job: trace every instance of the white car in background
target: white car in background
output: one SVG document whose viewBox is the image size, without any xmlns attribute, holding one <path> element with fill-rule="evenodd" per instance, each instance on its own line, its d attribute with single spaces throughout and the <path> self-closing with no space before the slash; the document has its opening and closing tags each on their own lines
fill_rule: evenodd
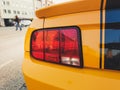
<svg viewBox="0 0 120 90">
<path fill-rule="evenodd" d="M 20 23 L 21 26 L 24 27 L 29 26 L 31 24 L 31 20 L 21 20 Z"/>
</svg>

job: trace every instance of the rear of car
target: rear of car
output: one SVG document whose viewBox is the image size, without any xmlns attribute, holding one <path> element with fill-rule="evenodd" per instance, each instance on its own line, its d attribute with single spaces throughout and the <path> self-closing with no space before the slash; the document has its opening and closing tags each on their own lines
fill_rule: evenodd
<svg viewBox="0 0 120 90">
<path fill-rule="evenodd" d="M 25 41 L 25 46 L 24 59 L 22 68 L 24 76 L 28 90 L 118 90 L 120 89 L 119 85 L 120 81 L 120 42 L 120 25 L 119 27 L 120 19 L 120 10 L 119 1 L 109 0 L 78 0 L 70 2 L 52 6 L 38 10 L 36 13 L 37 18 L 34 19 L 27 31 Z"/>
</svg>

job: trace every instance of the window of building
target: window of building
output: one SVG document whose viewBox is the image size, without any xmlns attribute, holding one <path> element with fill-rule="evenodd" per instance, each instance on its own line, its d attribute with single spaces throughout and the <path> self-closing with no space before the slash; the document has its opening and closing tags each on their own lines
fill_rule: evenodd
<svg viewBox="0 0 120 90">
<path fill-rule="evenodd" d="M 7 11 L 8 10 L 4 9 L 4 13 L 7 13 Z"/>
<path fill-rule="evenodd" d="M 10 5 L 10 2 L 8 1 L 5 3 L 8 5 Z"/>
<path fill-rule="evenodd" d="M 20 14 L 20 11 L 17 11 L 17 14 Z"/>
<path fill-rule="evenodd" d="M 9 15 L 11 12 L 11 10 L 8 10 Z"/>
<path fill-rule="evenodd" d="M 27 12 L 25 12 L 25 15 L 27 15 Z"/>
<path fill-rule="evenodd" d="M 13 13 L 16 14 L 16 11 L 14 9 Z"/>
<path fill-rule="evenodd" d="M 3 3 L 4 6 L 6 4 L 4 0 Z"/>
</svg>

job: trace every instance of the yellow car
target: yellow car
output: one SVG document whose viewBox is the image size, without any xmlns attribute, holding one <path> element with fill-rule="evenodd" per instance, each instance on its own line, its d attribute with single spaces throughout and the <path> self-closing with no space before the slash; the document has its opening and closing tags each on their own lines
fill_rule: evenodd
<svg viewBox="0 0 120 90">
<path fill-rule="evenodd" d="M 24 59 L 22 69 L 24 77 L 28 90 L 120 90 L 120 46 L 120 0 L 74 0 L 69 2 L 61 4 L 50 6 L 36 11 L 37 18 L 35 18 L 30 26 L 27 31 L 25 40 Z"/>
</svg>

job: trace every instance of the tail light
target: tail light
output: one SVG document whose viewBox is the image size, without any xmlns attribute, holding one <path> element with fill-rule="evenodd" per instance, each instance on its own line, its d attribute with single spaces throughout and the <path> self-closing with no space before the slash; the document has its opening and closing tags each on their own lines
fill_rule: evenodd
<svg viewBox="0 0 120 90">
<path fill-rule="evenodd" d="M 44 43 L 43 38 L 43 32 L 39 31 L 37 31 L 33 33 L 32 37 L 32 41 L 31 46 L 32 44 L 32 50 L 31 54 L 36 58 L 38 59 L 42 59 L 43 61 L 44 57 L 44 51 L 43 53 L 44 49 L 44 45 L 43 41 Z"/>
<path fill-rule="evenodd" d="M 41 30 L 37 30 L 33 32 L 31 39 L 31 55 L 35 58 L 37 59 L 46 61 L 55 63 L 69 65 L 73 66 L 77 66 L 81 67 L 83 66 L 82 61 L 82 56 L 81 52 L 82 54 L 81 45 L 80 46 L 81 42 L 79 35 L 80 37 L 80 32 L 78 28 L 74 27 L 66 27 L 64 28 L 47 29 Z"/>
</svg>

